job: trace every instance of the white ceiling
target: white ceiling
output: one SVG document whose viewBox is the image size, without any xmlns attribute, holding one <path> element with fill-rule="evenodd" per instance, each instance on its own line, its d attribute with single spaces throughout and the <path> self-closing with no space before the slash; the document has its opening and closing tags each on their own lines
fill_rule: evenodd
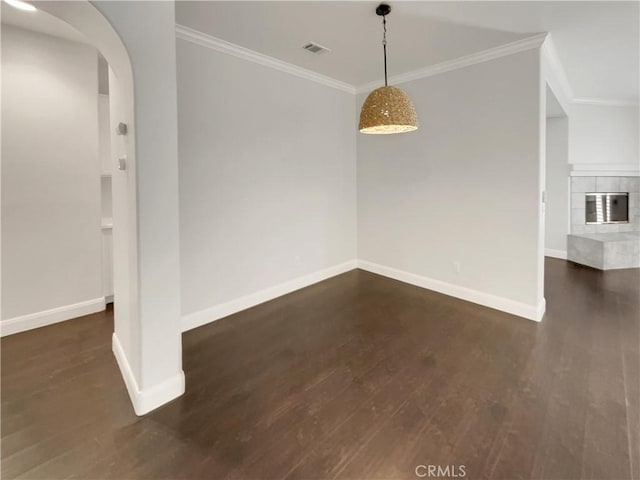
<svg viewBox="0 0 640 480">
<path fill-rule="evenodd" d="M 89 43 L 85 36 L 65 22 L 45 12 L 38 10 L 31 12 L 18 10 L 2 2 L 0 3 L 1 15 L 1 23 L 4 25 L 10 25 L 62 38 L 73 41 L 84 43 Z"/>
<path fill-rule="evenodd" d="M 588 1 L 551 2 L 537 1 L 469 1 L 433 2 L 410 1 L 406 2 L 391 2 L 392 12 L 387 18 L 388 36 L 389 75 L 397 75 L 505 44 L 543 32 L 550 32 L 575 97 L 582 98 L 638 102 L 640 55 L 640 2 Z M 176 3 L 176 22 L 180 24 L 238 45 L 356 86 L 379 80 L 382 76 L 381 19 L 375 15 L 376 2 L 286 1 L 282 2 L 248 1 L 217 1 L 203 2 L 181 1 Z M 329 54 L 313 55 L 301 47 L 311 40 L 333 50 Z"/>
</svg>

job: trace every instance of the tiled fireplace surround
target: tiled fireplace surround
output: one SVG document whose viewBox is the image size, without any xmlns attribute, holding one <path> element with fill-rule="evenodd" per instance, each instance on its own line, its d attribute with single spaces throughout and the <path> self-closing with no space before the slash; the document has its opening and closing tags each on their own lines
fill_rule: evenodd
<svg viewBox="0 0 640 480">
<path fill-rule="evenodd" d="M 602 233 L 640 231 L 640 177 L 636 176 L 614 177 L 609 176 L 599 177 L 576 176 L 571 178 L 571 234 Z M 585 225 L 585 193 L 593 193 L 596 192 L 629 192 L 629 224 Z"/>
<path fill-rule="evenodd" d="M 567 258 L 572 261 L 603 270 L 622 268 L 635 268 L 640 267 L 640 176 L 573 176 L 571 180 L 571 233 L 568 239 Z M 617 192 L 629 192 L 629 223 L 621 224 L 587 225 L 585 221 L 585 194 L 597 192 L 612 193 Z"/>
</svg>

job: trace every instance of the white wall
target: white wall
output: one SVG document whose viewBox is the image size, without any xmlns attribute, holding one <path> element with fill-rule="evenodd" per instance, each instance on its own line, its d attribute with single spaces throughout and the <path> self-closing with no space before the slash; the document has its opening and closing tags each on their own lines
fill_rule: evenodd
<svg viewBox="0 0 640 480">
<path fill-rule="evenodd" d="M 89 46 L 9 26 L 2 25 L 2 296 L 3 300 L 2 321 L 18 317 L 102 298 L 100 216 L 100 165 L 98 157 L 97 68 L 97 51 Z"/>
<path fill-rule="evenodd" d="M 354 95 L 218 52 L 178 39 L 178 80 L 181 270 L 183 315 L 200 311 L 356 258 L 356 185 L 355 166 L 356 116 Z"/>
<path fill-rule="evenodd" d="M 569 113 L 569 163 L 574 164 L 631 164 L 637 167 L 639 163 L 640 137 L 639 108 L 634 106 L 624 107 L 572 104 Z"/>
<path fill-rule="evenodd" d="M 541 83 L 539 50 L 535 49 L 400 85 L 414 99 L 420 122 L 420 129 L 413 133 L 390 136 L 358 135 L 358 259 L 428 279 L 422 283 L 437 286 L 446 283 L 445 288 L 478 300 L 484 299 L 498 307 L 508 307 L 522 315 L 533 317 L 542 297 L 539 279 L 542 274 L 539 258 L 542 252 L 539 237 L 541 178 L 541 153 L 543 98 Z M 460 273 L 456 272 L 453 262 L 460 262 Z M 359 95 L 357 103 L 362 104 L 366 95 Z"/>
<path fill-rule="evenodd" d="M 546 123 L 546 211 L 545 246 L 547 253 L 559 256 L 566 255 L 567 243 L 567 236 L 569 228 L 569 178 L 568 145 L 569 124 L 567 116 L 556 118 L 547 118 Z"/>
</svg>

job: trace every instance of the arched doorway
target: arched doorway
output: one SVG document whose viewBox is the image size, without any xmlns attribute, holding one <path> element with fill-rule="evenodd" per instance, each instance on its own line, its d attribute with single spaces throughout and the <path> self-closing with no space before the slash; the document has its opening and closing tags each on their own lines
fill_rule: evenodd
<svg viewBox="0 0 640 480">
<path fill-rule="evenodd" d="M 181 335 L 180 328 L 177 197 L 177 166 L 175 114 L 175 103 L 170 97 L 175 94 L 175 40 L 173 32 L 173 5 L 157 5 L 146 10 L 152 23 L 154 11 L 172 26 L 167 32 L 173 43 L 173 72 L 168 64 L 167 75 L 154 79 L 154 75 L 145 75 L 147 65 L 140 65 L 138 82 L 145 93 L 157 83 L 168 87 L 166 97 L 158 98 L 156 104 L 164 107 L 163 118 L 146 106 L 154 104 L 146 100 L 135 103 L 134 60 L 128 53 L 135 50 L 145 60 L 158 42 L 153 32 L 136 34 L 135 41 L 121 38 L 123 31 L 134 29 L 141 16 L 130 10 L 140 8 L 125 1 L 101 5 L 101 11 L 88 1 L 42 2 L 33 5 L 67 23 L 86 37 L 106 59 L 110 67 L 110 99 L 113 167 L 113 241 L 115 313 L 113 349 L 136 413 L 142 415 L 182 394 L 184 390 L 184 376 L 181 366 Z M 147 135 L 156 125 L 171 119 L 173 113 L 173 123 L 162 138 Z M 152 146 L 163 152 L 169 147 L 168 155 L 154 154 Z M 158 218 L 158 210 L 162 210 L 163 219 Z M 174 80 L 172 94 L 170 77 Z M 162 227 L 164 236 L 157 235 Z"/>
</svg>

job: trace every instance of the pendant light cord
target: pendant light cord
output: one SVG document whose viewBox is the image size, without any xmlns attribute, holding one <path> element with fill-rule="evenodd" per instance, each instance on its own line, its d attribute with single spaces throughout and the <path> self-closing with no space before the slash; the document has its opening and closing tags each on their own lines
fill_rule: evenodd
<svg viewBox="0 0 640 480">
<path fill-rule="evenodd" d="M 388 86 L 387 79 L 387 60 L 386 49 L 387 45 L 386 34 L 387 30 L 386 29 L 386 15 L 383 15 L 383 41 L 384 65 L 384 66 L 385 87 Z"/>
</svg>

